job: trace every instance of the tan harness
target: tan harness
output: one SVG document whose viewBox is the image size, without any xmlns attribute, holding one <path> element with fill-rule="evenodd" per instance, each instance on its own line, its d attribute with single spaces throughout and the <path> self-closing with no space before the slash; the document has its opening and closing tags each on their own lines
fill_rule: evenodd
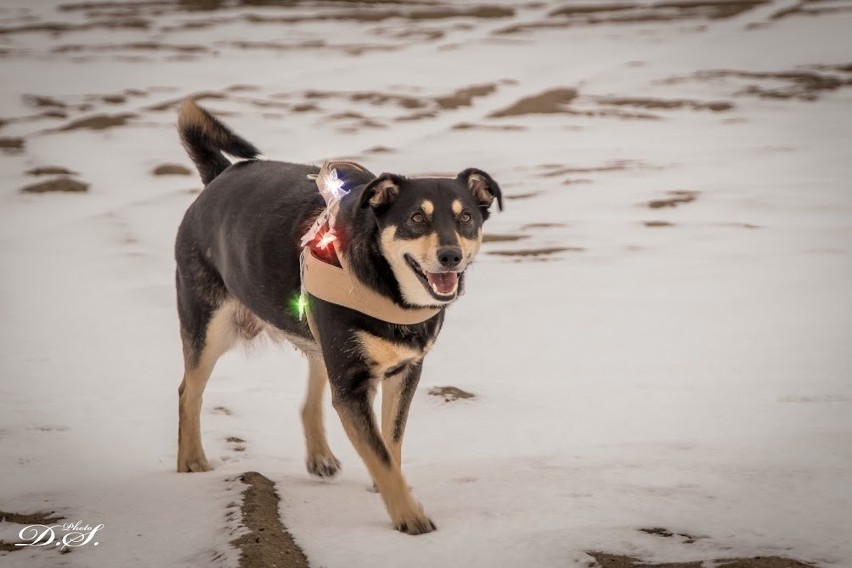
<svg viewBox="0 0 852 568">
<path fill-rule="evenodd" d="M 310 244 L 303 248 L 301 260 L 301 278 L 303 299 L 306 293 L 327 302 L 348 308 L 376 319 L 398 325 L 412 325 L 422 323 L 437 315 L 441 308 L 403 308 L 389 298 L 378 293 L 367 286 L 353 274 L 346 259 L 333 248 L 341 267 L 326 262 L 315 255 Z M 365 171 L 360 165 L 350 162 L 325 162 L 316 178 L 321 193 L 325 197 L 321 183 L 335 167 L 345 166 Z M 332 221 L 340 205 L 336 202 L 329 212 Z"/>
</svg>

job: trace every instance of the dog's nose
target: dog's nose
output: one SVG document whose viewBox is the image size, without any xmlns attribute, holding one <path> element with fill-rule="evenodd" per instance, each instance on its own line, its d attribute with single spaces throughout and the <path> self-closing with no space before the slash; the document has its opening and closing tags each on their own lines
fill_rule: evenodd
<svg viewBox="0 0 852 568">
<path fill-rule="evenodd" d="M 454 269 L 459 265 L 462 259 L 462 252 L 460 248 L 451 246 L 449 247 L 443 247 L 437 250 L 437 254 L 440 264 L 447 269 Z"/>
</svg>

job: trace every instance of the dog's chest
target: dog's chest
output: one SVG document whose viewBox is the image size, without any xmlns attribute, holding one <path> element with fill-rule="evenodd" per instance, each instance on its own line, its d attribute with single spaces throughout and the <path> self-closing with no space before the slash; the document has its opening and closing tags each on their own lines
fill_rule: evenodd
<svg viewBox="0 0 852 568">
<path fill-rule="evenodd" d="M 429 338 L 421 347 L 409 343 L 397 342 L 371 334 L 361 330 L 356 335 L 361 354 L 370 367 L 373 375 L 381 377 L 394 373 L 409 365 L 416 364 L 422 360 L 431 348 L 435 338 Z"/>
</svg>

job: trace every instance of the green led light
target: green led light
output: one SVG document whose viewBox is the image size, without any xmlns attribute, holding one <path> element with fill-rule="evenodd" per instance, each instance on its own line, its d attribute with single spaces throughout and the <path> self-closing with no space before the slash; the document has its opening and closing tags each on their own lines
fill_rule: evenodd
<svg viewBox="0 0 852 568">
<path fill-rule="evenodd" d="M 291 311 L 297 316 L 300 321 L 304 319 L 305 314 L 307 306 L 307 300 L 305 296 L 301 294 L 299 294 L 292 299 L 290 303 Z"/>
</svg>

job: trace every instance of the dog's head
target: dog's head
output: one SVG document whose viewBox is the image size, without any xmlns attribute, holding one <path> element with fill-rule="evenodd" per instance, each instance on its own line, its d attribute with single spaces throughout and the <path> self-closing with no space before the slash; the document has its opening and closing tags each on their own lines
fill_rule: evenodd
<svg viewBox="0 0 852 568">
<path fill-rule="evenodd" d="M 416 306 L 443 306 L 455 300 L 462 289 L 464 272 L 478 252 L 482 239 L 482 226 L 488 215 L 494 200 L 502 211 L 502 196 L 498 184 L 485 172 L 473 168 L 462 171 L 456 178 L 407 178 L 392 174 L 382 174 L 367 185 L 360 196 L 360 207 L 371 209 L 379 228 L 379 246 L 382 254 L 388 262 L 399 285 L 402 297 L 409 304 Z"/>
</svg>

